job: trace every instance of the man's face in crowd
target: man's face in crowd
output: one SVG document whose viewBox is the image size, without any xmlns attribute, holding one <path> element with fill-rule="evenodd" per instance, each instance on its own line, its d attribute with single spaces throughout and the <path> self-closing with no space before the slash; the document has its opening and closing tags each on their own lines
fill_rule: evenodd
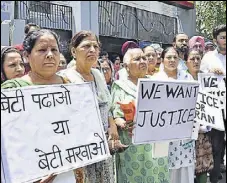
<svg viewBox="0 0 227 183">
<path fill-rule="evenodd" d="M 220 32 L 218 36 L 217 35 L 217 39 L 214 39 L 214 41 L 217 45 L 219 50 L 221 51 L 225 51 L 226 49 L 226 32 Z"/>
<path fill-rule="evenodd" d="M 188 42 L 189 40 L 187 35 L 183 34 L 179 34 L 178 36 L 177 34 L 176 41 L 177 42 L 173 43 L 174 48 L 178 50 L 178 51 L 182 53 L 186 53 L 188 51 L 189 45 L 188 47 Z"/>
<path fill-rule="evenodd" d="M 108 62 L 109 61 L 103 61 L 105 62 L 101 63 L 101 67 L 103 71 L 106 82 L 106 84 L 109 84 L 111 81 L 112 71 Z"/>
<path fill-rule="evenodd" d="M 214 51 L 215 49 L 215 47 L 211 44 L 210 44 L 206 46 L 205 49 L 205 53 L 209 52 L 210 51 Z"/>
<path fill-rule="evenodd" d="M 200 42 L 196 42 L 194 46 L 193 45 L 193 50 L 195 50 L 202 54 L 203 54 L 204 50 L 204 49 L 201 43 Z"/>
</svg>

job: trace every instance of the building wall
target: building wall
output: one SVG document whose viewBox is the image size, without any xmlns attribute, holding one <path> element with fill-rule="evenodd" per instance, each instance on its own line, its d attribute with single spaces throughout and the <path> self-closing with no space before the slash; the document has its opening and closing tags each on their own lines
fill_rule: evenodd
<svg viewBox="0 0 227 183">
<path fill-rule="evenodd" d="M 155 12 L 153 13 L 163 14 L 167 16 L 174 17 L 176 17 L 175 16 L 177 9 L 175 6 L 169 5 L 166 4 L 158 1 L 113 1 L 111 2 L 116 2 L 121 4 L 134 7 L 148 11 Z"/>
<path fill-rule="evenodd" d="M 177 32 L 184 32 L 190 36 L 193 36 L 196 32 L 196 20 L 195 9 L 189 10 L 184 9 L 170 5 L 157 1 L 112 1 L 120 4 L 132 7 L 135 7 L 139 9 L 148 11 L 171 17 L 177 18 L 178 29 Z M 81 30 L 90 30 L 98 35 L 100 34 L 99 25 L 99 1 L 92 1 L 94 2 L 88 1 L 53 1 L 53 3 L 72 7 L 73 15 L 73 20 L 72 35 Z M 14 1 L 8 4 L 7 0 L 0 3 L 8 6 L 2 6 L 1 14 L 8 19 L 4 13 L 8 14 L 9 18 L 13 18 L 13 13 L 14 5 L 13 7 Z M 127 39 L 133 39 L 136 37 L 130 36 L 132 37 L 127 37 Z M 149 36 L 144 34 L 140 37 L 147 37 Z M 111 36 L 110 34 L 106 36 Z"/>
<path fill-rule="evenodd" d="M 112 52 L 121 53 L 121 49 L 122 43 L 128 40 L 133 40 L 137 41 L 146 40 L 154 43 L 158 43 L 164 46 L 172 44 L 173 39 L 176 34 L 180 32 L 184 32 L 190 37 L 194 35 L 196 31 L 196 21 L 195 10 L 187 10 L 171 5 L 157 1 L 99 1 L 99 33 L 102 44 L 104 49 L 110 53 Z"/>
<path fill-rule="evenodd" d="M 53 1 L 54 3 L 64 5 L 71 6 L 73 10 L 73 27 L 72 31 L 73 35 L 77 32 L 81 30 L 90 30 L 98 35 L 99 35 L 98 15 L 98 1 Z"/>
<path fill-rule="evenodd" d="M 8 20 L 12 20 L 14 17 L 14 1 L 1 1 L 1 21 Z"/>
<path fill-rule="evenodd" d="M 195 9 L 187 10 L 180 8 L 178 8 L 178 14 L 177 14 L 179 21 L 180 19 L 179 23 L 179 27 L 181 27 L 179 31 L 180 32 L 184 32 L 190 37 L 194 36 L 195 34 L 196 36 L 196 11 Z"/>
<path fill-rule="evenodd" d="M 12 31 L 10 24 L 12 22 L 9 20 L 13 20 L 14 16 L 14 1 L 1 1 L 1 33 L 1 45 L 6 46 L 7 46 L 11 45 L 11 41 L 15 40 L 12 36 L 10 40 L 11 31 Z"/>
<path fill-rule="evenodd" d="M 186 32 L 189 36 L 193 36 L 196 32 L 196 16 L 195 9 L 191 10 L 187 10 L 170 5 L 157 1 L 111 1 L 116 2 L 125 5 L 133 7 L 160 14 L 172 17 L 176 17 L 178 20 L 178 32 Z M 87 29 L 85 30 L 90 30 L 94 32 L 98 35 L 99 34 L 98 15 L 98 1 L 83 1 L 85 2 L 79 1 L 51 1 L 54 3 L 73 7 L 73 35 L 76 31 Z M 13 19 L 14 15 L 14 1 L 1 1 L 1 19 L 5 20 L 9 19 Z"/>
<path fill-rule="evenodd" d="M 63 5 L 70 6 L 70 1 L 50 1 L 51 3 L 60 4 L 58 5 Z"/>
<path fill-rule="evenodd" d="M 160 2 L 158 1 L 112 1 L 120 4 L 138 8 L 144 10 L 168 16 L 177 18 L 178 22 L 178 32 L 184 32 L 188 34 L 189 36 L 193 36 L 196 32 L 196 26 L 195 19 L 196 21 L 195 9 L 191 10 L 187 10 Z M 71 6 L 73 9 L 73 34 L 81 30 L 90 30 L 94 32 L 98 35 L 99 35 L 98 10 L 98 2 L 100 1 L 51 1 L 54 3 L 62 5 Z"/>
<path fill-rule="evenodd" d="M 171 5 L 166 4 L 158 1 L 113 1 L 121 4 L 134 7 L 148 11 L 164 15 L 177 18 L 178 22 L 178 32 L 184 32 L 190 36 L 190 37 L 196 34 L 196 13 L 195 9 L 189 10 L 181 8 Z"/>
<path fill-rule="evenodd" d="M 73 9 L 73 36 L 77 32 L 81 30 L 90 30 L 96 33 L 96 35 L 99 35 L 102 42 L 104 48 L 109 52 L 115 52 L 120 53 L 121 45 L 126 40 L 132 39 L 136 39 L 133 33 L 138 34 L 137 38 L 141 39 L 145 39 L 150 38 L 149 40 L 155 42 L 171 44 L 173 35 L 166 37 L 170 37 L 165 39 L 167 41 L 157 41 L 158 39 L 161 40 L 166 36 L 162 34 L 163 29 L 154 30 L 152 33 L 144 31 L 139 22 L 139 27 L 138 32 L 132 32 L 135 25 L 132 26 L 134 18 L 129 16 L 126 23 L 130 31 L 122 26 L 117 27 L 113 27 L 109 24 L 104 23 L 104 26 L 100 27 L 100 23 L 99 21 L 102 16 L 107 18 L 107 14 L 103 13 L 100 14 L 99 1 L 89 2 L 91 1 L 80 2 L 82 1 L 56 1 L 53 3 L 58 3 L 64 5 L 71 6 Z M 196 21 L 195 10 L 187 10 L 171 5 L 166 4 L 158 1 L 111 1 L 111 2 L 120 4 L 151 12 L 170 17 L 176 18 L 177 29 L 176 32 L 184 32 L 190 36 L 194 35 L 196 31 Z M 126 12 L 122 9 L 114 13 L 109 17 L 114 26 L 122 24 L 117 20 L 119 16 L 117 12 Z M 152 16 L 155 21 L 159 17 L 148 13 L 144 13 L 143 16 L 139 15 L 141 19 L 141 17 L 145 17 L 149 15 L 146 19 Z M 150 29 L 149 21 L 145 20 L 143 23 L 147 29 Z M 169 26 L 168 22 L 165 26 L 168 31 L 173 30 Z M 101 28 L 108 29 L 107 34 L 101 34 L 104 32 Z M 109 22 L 106 18 L 104 22 Z M 157 37 L 153 37 L 153 35 L 157 35 Z M 171 20 L 171 25 L 173 25 Z M 122 34 L 119 32 L 123 32 Z"/>
<path fill-rule="evenodd" d="M 9 40 L 10 36 L 10 32 L 9 29 L 10 31 L 10 27 L 9 23 L 4 21 L 5 22 L 1 23 L 1 46 L 9 46 L 10 44 L 10 38 Z"/>
<path fill-rule="evenodd" d="M 190 36 L 194 34 L 195 32 L 195 26 L 193 25 L 188 25 L 188 16 L 191 20 L 189 21 L 194 22 L 195 17 L 191 16 L 191 10 L 186 10 L 170 5 L 157 1 L 112 1 L 120 4 L 138 8 L 141 9 L 152 12 L 168 16 L 173 17 L 179 18 L 178 24 L 183 26 L 178 26 L 178 32 L 185 32 L 189 34 Z M 53 1 L 53 2 L 58 4 L 65 5 L 73 7 L 73 19 L 74 24 L 73 29 L 73 34 L 78 31 L 81 30 L 90 30 L 94 32 L 98 35 L 99 35 L 98 17 L 98 1 L 83 1 L 85 2 L 79 1 Z M 182 16 L 176 16 L 180 14 Z"/>
</svg>

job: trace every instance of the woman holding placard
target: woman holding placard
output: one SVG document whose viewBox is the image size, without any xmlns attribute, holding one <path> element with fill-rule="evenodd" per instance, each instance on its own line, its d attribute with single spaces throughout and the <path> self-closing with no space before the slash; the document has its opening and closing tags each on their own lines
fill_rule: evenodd
<svg viewBox="0 0 227 183">
<path fill-rule="evenodd" d="M 32 31 L 27 34 L 24 40 L 23 45 L 25 52 L 25 57 L 28 61 L 31 67 L 31 71 L 26 75 L 21 78 L 14 79 L 12 80 L 8 80 L 1 85 L 2 89 L 22 87 L 28 86 L 39 85 L 43 85 L 62 84 L 68 82 L 62 77 L 56 75 L 57 69 L 60 61 L 59 42 L 58 36 L 53 32 L 49 30 L 42 29 L 40 30 Z M 52 173 L 51 175 L 41 180 L 35 183 L 52 183 L 55 177 Z"/>
<path fill-rule="evenodd" d="M 80 31 L 74 35 L 71 41 L 71 51 L 72 55 L 76 61 L 75 66 L 62 71 L 58 74 L 67 78 L 70 82 L 75 83 L 93 82 L 95 87 L 95 91 L 97 96 L 98 101 L 105 132 L 108 134 L 109 138 L 110 151 L 113 153 L 118 150 L 122 150 L 127 147 L 120 143 L 117 130 L 116 125 L 113 119 L 112 114 L 110 111 L 111 107 L 111 97 L 105 81 L 105 79 L 98 69 L 91 68 L 97 61 L 99 56 L 100 48 L 100 43 L 97 36 L 93 33 L 89 31 Z M 114 171 L 113 167 L 114 162 L 112 158 L 108 159 L 108 160 L 93 164 L 86 167 L 83 169 L 85 170 L 80 173 L 84 174 L 84 180 L 81 182 L 90 183 L 115 183 Z"/>
<path fill-rule="evenodd" d="M 119 133 L 120 139 L 123 144 L 129 145 L 129 148 L 122 153 L 117 153 L 116 156 L 117 182 L 119 183 L 128 182 L 132 183 L 136 182 L 140 183 L 161 182 L 169 183 L 168 157 L 154 159 L 152 156 L 153 148 L 152 144 L 138 145 L 133 145 L 131 135 L 132 137 L 133 121 L 134 121 L 135 109 L 134 101 L 136 97 L 137 89 L 137 83 L 139 78 L 146 78 L 148 67 L 147 57 L 142 50 L 138 48 L 134 48 L 127 51 L 124 56 L 123 61 L 126 66 L 126 69 L 128 73 L 128 79 L 118 80 L 113 83 L 111 92 L 112 96 L 113 104 L 113 115 L 117 124 Z"/>
<path fill-rule="evenodd" d="M 213 169 L 214 163 L 212 150 L 212 146 L 211 142 L 210 137 L 208 133 L 211 129 L 210 127 L 202 125 L 200 125 L 200 129 L 199 131 L 198 138 L 196 141 L 196 165 L 195 169 L 196 179 L 197 183 L 207 183 L 207 173 L 209 172 Z M 186 56 L 185 55 L 186 64 L 188 68 L 188 72 L 193 76 L 194 80 L 198 80 L 198 74 L 200 71 L 201 60 L 201 56 L 199 52 L 194 50 L 190 50 Z"/>
<path fill-rule="evenodd" d="M 170 178 L 170 182 L 173 183 L 194 183 L 195 158 L 195 141 L 193 140 L 182 140 L 178 141 L 170 142 L 169 149 L 169 160 Z M 193 80 L 192 76 L 188 73 L 187 72 L 182 70 L 178 70 L 179 59 L 179 55 L 177 51 L 172 47 L 170 47 L 165 49 L 162 53 L 162 57 L 163 61 L 162 62 L 164 67 L 163 70 L 153 76 L 155 78 L 161 80 Z"/>
</svg>

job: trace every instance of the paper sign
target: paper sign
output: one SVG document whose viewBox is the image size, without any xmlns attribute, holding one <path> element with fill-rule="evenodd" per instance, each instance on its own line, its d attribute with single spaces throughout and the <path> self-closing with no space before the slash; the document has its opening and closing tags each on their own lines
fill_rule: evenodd
<svg viewBox="0 0 227 183">
<path fill-rule="evenodd" d="M 192 132 L 194 121 L 195 113 L 195 109 L 197 97 L 199 86 L 198 82 L 190 82 L 168 81 L 160 81 L 150 80 L 144 79 L 146 80 L 140 80 L 138 84 L 138 89 L 136 113 L 136 127 L 134 131 L 134 140 L 133 138 L 135 144 L 144 144 L 159 141 L 171 141 L 181 139 L 192 139 Z"/>
<path fill-rule="evenodd" d="M 1 152 L 3 171 L 6 183 L 18 183 L 33 182 L 53 173 L 57 174 L 98 162 L 106 159 L 110 156 L 107 142 L 102 123 L 99 109 L 96 97 L 96 93 L 92 83 L 84 83 L 82 84 L 75 84 L 25 87 L 18 89 L 1 90 Z"/>
<path fill-rule="evenodd" d="M 221 102 L 220 98 L 212 94 L 208 94 L 210 93 L 200 91 L 198 94 L 198 97 L 196 107 L 196 118 L 195 120 L 200 124 L 207 126 L 209 126 L 215 129 L 222 131 L 224 131 L 224 124 L 222 116 L 222 111 Z"/>
<path fill-rule="evenodd" d="M 226 120 L 226 75 L 218 75 L 211 73 L 199 73 L 198 78 L 200 85 L 200 90 L 203 92 L 207 92 L 212 94 L 221 100 L 222 116 L 223 120 Z"/>
</svg>

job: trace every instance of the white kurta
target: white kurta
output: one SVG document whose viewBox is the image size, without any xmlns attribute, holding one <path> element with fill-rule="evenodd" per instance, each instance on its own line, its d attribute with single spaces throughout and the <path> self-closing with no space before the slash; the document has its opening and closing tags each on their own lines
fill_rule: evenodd
<svg viewBox="0 0 227 183">
<path fill-rule="evenodd" d="M 202 60 L 201 65 L 201 71 L 205 72 L 206 73 L 210 71 L 208 70 L 216 69 L 220 69 L 225 75 L 226 73 L 226 55 L 221 55 L 223 54 L 218 53 L 217 49 L 213 51 L 211 51 L 205 54 Z"/>
<path fill-rule="evenodd" d="M 178 70 L 182 70 L 187 71 L 188 70 L 188 66 L 187 68 L 185 61 L 182 59 L 180 59 L 179 62 L 178 66 Z M 163 71 L 164 67 L 163 63 L 161 63 L 160 66 L 160 71 Z"/>
<path fill-rule="evenodd" d="M 169 148 L 169 161 L 170 177 L 171 183 L 194 183 L 194 179 L 195 157 L 195 140 L 182 140 L 171 142 L 170 141 Z M 178 70 L 177 76 L 177 80 L 192 81 L 193 81 L 193 77 L 190 74 L 183 70 Z M 169 78 L 165 72 L 161 71 L 153 76 L 155 79 L 168 80 L 174 80 L 173 78 Z"/>
</svg>

